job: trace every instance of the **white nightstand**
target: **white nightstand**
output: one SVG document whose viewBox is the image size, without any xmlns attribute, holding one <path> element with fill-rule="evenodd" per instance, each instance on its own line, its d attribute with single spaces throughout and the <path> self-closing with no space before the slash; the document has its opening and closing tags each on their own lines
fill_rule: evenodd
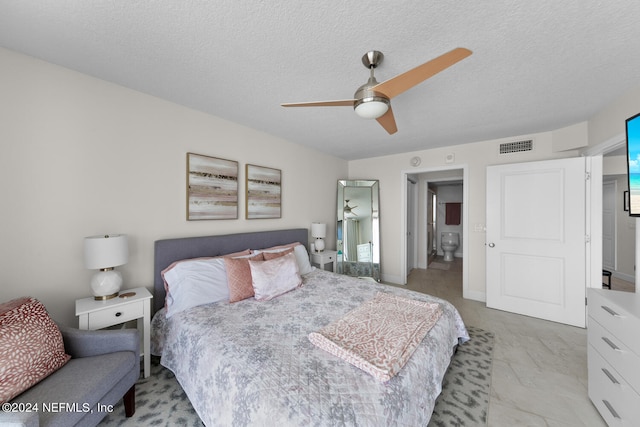
<svg viewBox="0 0 640 427">
<path fill-rule="evenodd" d="M 148 377 L 150 373 L 150 319 L 152 295 L 145 287 L 119 291 L 121 296 L 106 300 L 98 301 L 91 297 L 76 300 L 76 314 L 79 318 L 79 329 L 88 330 L 101 329 L 137 319 L 137 326 L 142 336 L 142 354 L 144 365 L 144 378 Z M 136 294 L 127 297 L 123 296 L 131 293 Z"/>
<path fill-rule="evenodd" d="M 312 252 L 310 255 L 311 260 L 311 264 L 317 264 L 319 268 L 325 270 L 325 265 L 331 263 L 333 272 L 337 272 L 336 263 L 337 255 L 337 251 L 325 250 L 321 252 Z"/>
</svg>

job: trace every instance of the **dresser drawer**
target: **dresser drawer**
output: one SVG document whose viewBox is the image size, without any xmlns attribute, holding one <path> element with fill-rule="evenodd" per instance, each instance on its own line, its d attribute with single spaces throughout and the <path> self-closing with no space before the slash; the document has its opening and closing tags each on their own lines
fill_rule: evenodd
<svg viewBox="0 0 640 427">
<path fill-rule="evenodd" d="M 607 299 L 602 293 L 592 292 L 589 295 L 588 313 L 590 317 L 594 319 L 602 326 L 614 335 L 628 347 L 637 354 L 640 354 L 640 339 L 638 339 L 638 331 L 640 331 L 640 319 L 635 316 L 631 316 L 627 311 L 610 299 Z M 629 293 L 628 297 L 633 298 L 636 294 Z"/>
<path fill-rule="evenodd" d="M 590 317 L 588 328 L 588 339 L 589 345 L 593 347 L 626 381 L 631 387 L 640 393 L 640 358 L 634 353 L 620 340 L 596 321 Z"/>
<path fill-rule="evenodd" d="M 588 347 L 588 383 L 589 396 L 596 407 L 609 426 L 634 426 L 640 418 L 640 395 L 627 384 L 624 380 L 598 352 L 590 344 Z"/>
<path fill-rule="evenodd" d="M 88 325 L 89 329 L 99 329 L 142 317 L 144 313 L 144 301 L 140 301 L 114 307 L 111 307 L 95 311 L 88 314 Z"/>
</svg>

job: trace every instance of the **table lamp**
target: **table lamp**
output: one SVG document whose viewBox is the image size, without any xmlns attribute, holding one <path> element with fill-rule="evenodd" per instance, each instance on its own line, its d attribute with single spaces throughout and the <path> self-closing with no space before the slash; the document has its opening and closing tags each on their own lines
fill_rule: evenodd
<svg viewBox="0 0 640 427">
<path fill-rule="evenodd" d="M 326 224 L 313 222 L 311 226 L 311 233 L 312 237 L 316 239 L 315 242 L 315 250 L 318 252 L 322 252 L 325 247 L 325 243 L 323 239 L 326 237 Z"/>
<path fill-rule="evenodd" d="M 127 263 L 128 259 L 128 251 L 127 236 L 120 234 L 111 234 L 85 237 L 84 242 L 84 260 L 85 268 L 90 269 L 98 269 L 99 271 L 94 274 L 91 280 L 91 286 L 95 300 L 105 300 L 113 298 L 117 296 L 122 284 L 122 274 L 113 268 Z"/>
</svg>

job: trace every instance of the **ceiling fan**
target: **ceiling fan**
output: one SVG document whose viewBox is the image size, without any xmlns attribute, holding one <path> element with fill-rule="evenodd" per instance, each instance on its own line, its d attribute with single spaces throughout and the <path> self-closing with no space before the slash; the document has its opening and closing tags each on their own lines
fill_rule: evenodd
<svg viewBox="0 0 640 427">
<path fill-rule="evenodd" d="M 384 55 L 378 51 L 369 51 L 362 58 L 363 65 L 371 70 L 368 82 L 358 88 L 354 95 L 354 99 L 343 100 L 290 103 L 280 104 L 284 107 L 344 106 L 352 106 L 357 114 L 362 118 L 376 119 L 390 135 L 398 131 L 389 100 L 415 86 L 472 54 L 470 50 L 463 48 L 456 48 L 436 58 L 381 83 L 377 82 L 374 75 L 374 69 L 382 62 Z"/>
<path fill-rule="evenodd" d="M 343 209 L 346 214 L 355 214 L 353 211 L 353 209 L 357 208 L 357 206 L 350 207 L 349 204 L 349 200 L 345 200 L 346 203 L 345 204 L 344 209 Z"/>
</svg>

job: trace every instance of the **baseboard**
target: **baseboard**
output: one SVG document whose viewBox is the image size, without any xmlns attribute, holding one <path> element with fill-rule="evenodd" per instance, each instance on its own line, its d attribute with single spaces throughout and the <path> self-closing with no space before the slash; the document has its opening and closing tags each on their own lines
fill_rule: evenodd
<svg viewBox="0 0 640 427">
<path fill-rule="evenodd" d="M 486 292 L 478 291 L 465 291 L 463 288 L 463 298 L 477 301 L 486 303 Z"/>
<path fill-rule="evenodd" d="M 405 285 L 407 284 L 406 277 L 403 281 L 402 276 L 385 274 L 383 273 L 381 278 L 382 282 L 390 283 L 392 284 Z"/>
<path fill-rule="evenodd" d="M 617 278 L 628 282 L 635 283 L 635 277 L 631 275 L 615 271 L 612 271 L 612 276 Z"/>
</svg>

